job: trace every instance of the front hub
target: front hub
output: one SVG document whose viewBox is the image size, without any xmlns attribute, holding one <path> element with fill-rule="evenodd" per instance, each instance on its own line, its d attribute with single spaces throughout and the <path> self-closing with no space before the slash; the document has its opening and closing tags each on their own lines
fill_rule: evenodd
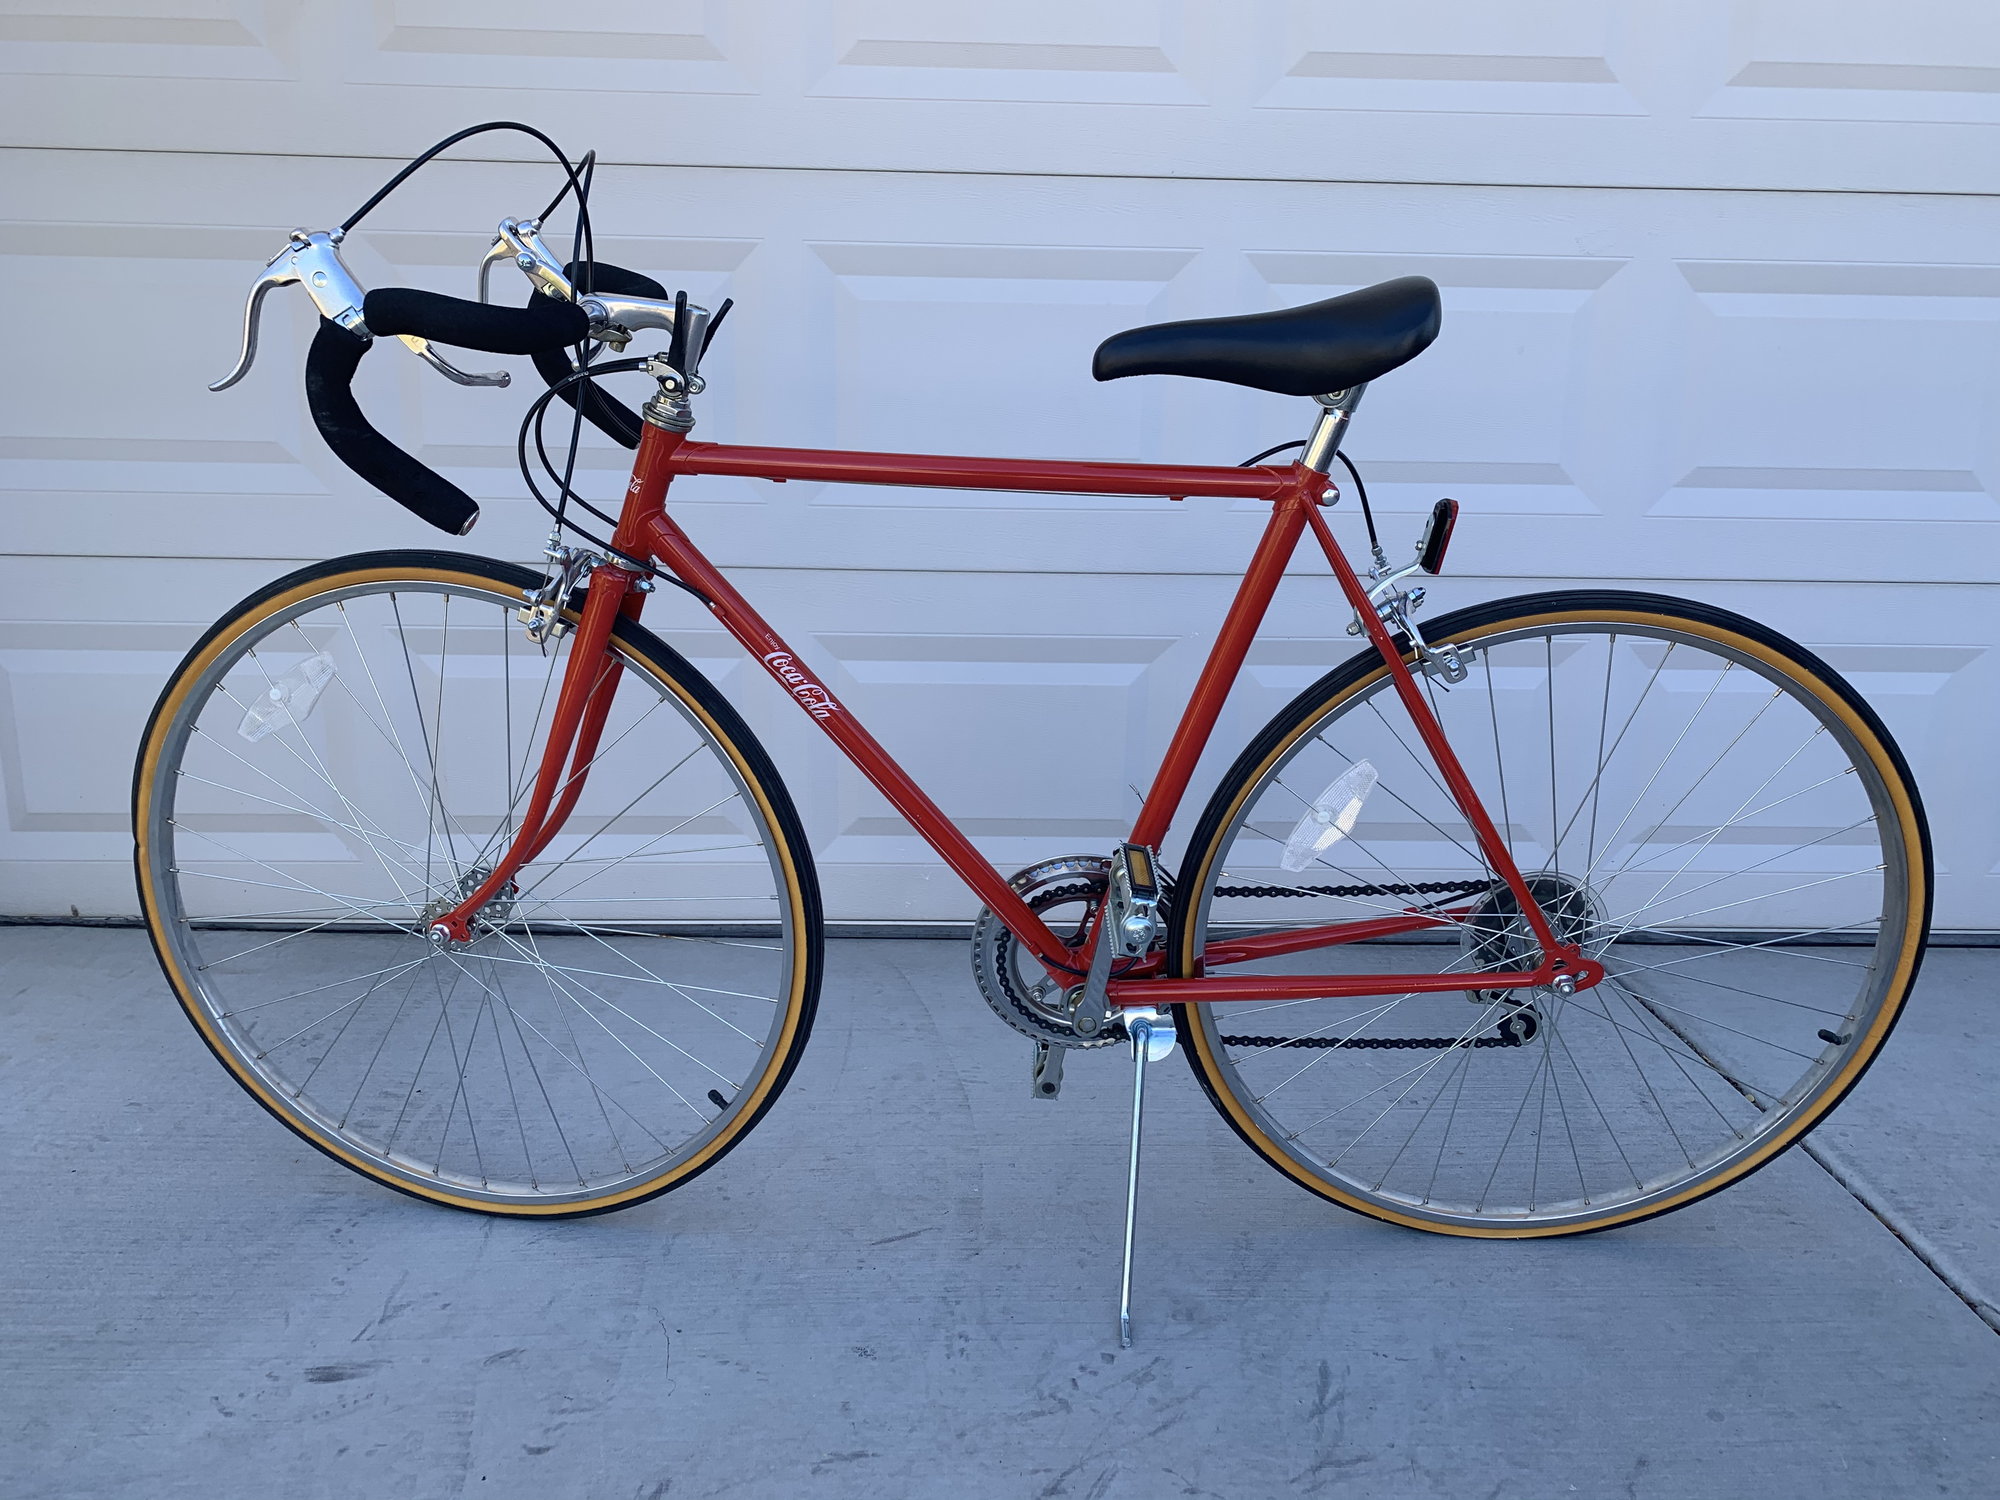
<svg viewBox="0 0 2000 1500">
<path fill-rule="evenodd" d="M 491 867 L 476 867 L 464 873 L 451 890 L 430 902 L 420 916 L 419 923 L 433 946 L 441 950 L 470 944 L 479 932 L 496 930 L 504 927 L 513 915 L 519 886 L 509 880 L 485 903 L 467 917 L 453 916 L 456 911 L 492 874 Z"/>
</svg>

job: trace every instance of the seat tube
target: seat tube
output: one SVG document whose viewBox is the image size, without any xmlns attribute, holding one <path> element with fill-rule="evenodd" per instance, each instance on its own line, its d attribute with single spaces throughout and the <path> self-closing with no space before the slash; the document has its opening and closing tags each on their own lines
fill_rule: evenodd
<svg viewBox="0 0 2000 1500">
<path fill-rule="evenodd" d="M 1321 475 L 1300 468 L 1288 489 L 1276 499 L 1264 533 L 1215 641 L 1131 834 L 1134 842 L 1157 848 L 1166 834 L 1284 572 L 1294 552 L 1323 481 Z"/>
</svg>

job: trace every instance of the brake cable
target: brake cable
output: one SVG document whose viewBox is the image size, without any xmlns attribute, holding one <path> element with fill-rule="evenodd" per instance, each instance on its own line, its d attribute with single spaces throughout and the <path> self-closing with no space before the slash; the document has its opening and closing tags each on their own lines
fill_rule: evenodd
<svg viewBox="0 0 2000 1500">
<path fill-rule="evenodd" d="M 1363 515 L 1372 551 L 1379 561 L 1382 555 L 1370 504 L 1364 483 L 1353 461 L 1342 451 L 1336 454 L 1353 480 Z M 1278 444 L 1242 461 L 1237 467 L 1252 467 L 1277 454 L 1294 448 L 1303 449 L 1308 440 L 1302 439 Z"/>
<path fill-rule="evenodd" d="M 569 521 L 566 512 L 571 499 L 615 528 L 616 520 L 575 494 L 573 480 L 580 453 L 582 412 L 593 376 L 611 369 L 593 370 L 592 361 L 600 350 L 584 342 L 573 351 L 576 374 L 553 390 L 584 381 L 561 474 L 548 456 L 538 418 L 546 410 L 547 393 L 531 407 L 516 445 L 522 474 L 532 495 L 553 520 L 552 543 L 566 529 L 593 545 L 650 575 L 655 570 Z M 421 168 L 456 144 L 480 134 L 505 130 L 524 134 L 544 145 L 563 170 L 564 183 L 537 220 L 546 220 L 574 192 L 578 214 L 571 247 L 571 262 L 578 267 L 578 291 L 589 293 L 595 261 L 594 234 L 589 212 L 589 198 L 596 162 L 596 151 L 588 152 L 574 165 L 554 139 L 536 128 L 516 121 L 492 121 L 462 129 L 433 145 L 399 170 L 340 225 L 345 235 Z M 535 422 L 536 452 L 558 491 L 553 504 L 536 485 L 526 460 L 525 443 L 529 422 Z"/>
</svg>

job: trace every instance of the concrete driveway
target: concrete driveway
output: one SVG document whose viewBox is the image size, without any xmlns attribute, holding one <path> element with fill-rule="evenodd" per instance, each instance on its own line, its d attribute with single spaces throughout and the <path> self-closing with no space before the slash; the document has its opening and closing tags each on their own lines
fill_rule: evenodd
<svg viewBox="0 0 2000 1500">
<path fill-rule="evenodd" d="M 1873 1074 L 1811 1144 L 1729 1191 L 1662 1220 L 1582 1240 L 1510 1244 L 1431 1238 L 1347 1215 L 1290 1186 L 1237 1143 L 1175 1062 L 1151 1091 L 1137 1346 L 1119 1351 L 1114 1320 L 1128 1076 L 1110 1059 L 1078 1058 L 1055 1105 L 1028 1098 L 1027 1047 L 983 1010 L 958 943 L 837 941 L 813 1046 L 776 1111 L 722 1167 L 663 1199 L 610 1217 L 547 1225 L 477 1219 L 393 1195 L 308 1150 L 239 1092 L 180 1017 L 138 931 L 14 926 L 0 930 L 0 1488 L 4 1496 L 401 1497 L 1229 1497 L 1878 1497 L 2000 1494 L 2000 1337 L 1977 1311 L 2000 1286 L 1999 952 L 1936 950 L 1906 1019 Z"/>
</svg>

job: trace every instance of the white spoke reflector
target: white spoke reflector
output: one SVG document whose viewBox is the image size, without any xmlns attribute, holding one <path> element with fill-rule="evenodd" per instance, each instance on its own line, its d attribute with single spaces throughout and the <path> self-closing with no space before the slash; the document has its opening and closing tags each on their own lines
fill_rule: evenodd
<svg viewBox="0 0 2000 1500">
<path fill-rule="evenodd" d="M 271 681 L 268 692 L 249 707 L 237 729 L 239 737 L 253 743 L 278 730 L 302 724 L 310 714 L 327 682 L 335 675 L 336 667 L 332 657 L 322 650 Z"/>
<path fill-rule="evenodd" d="M 1379 774 L 1371 762 L 1363 758 L 1334 780 L 1314 801 L 1295 826 L 1286 843 L 1280 862 L 1285 870 L 1296 873 L 1305 871 L 1328 849 L 1351 833 L 1369 795 L 1379 781 Z"/>
</svg>

